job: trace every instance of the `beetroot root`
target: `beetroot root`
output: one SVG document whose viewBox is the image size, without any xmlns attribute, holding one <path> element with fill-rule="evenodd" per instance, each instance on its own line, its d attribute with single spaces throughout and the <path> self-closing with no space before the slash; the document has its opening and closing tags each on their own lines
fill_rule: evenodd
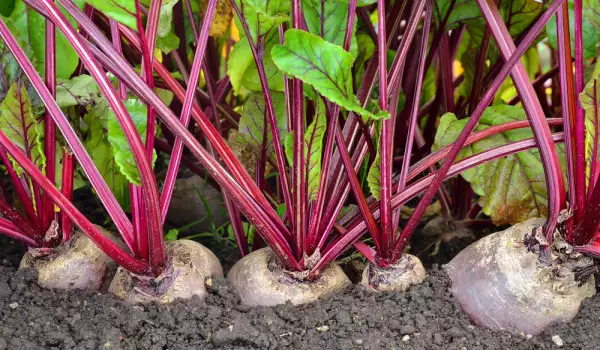
<svg viewBox="0 0 600 350">
<path fill-rule="evenodd" d="M 207 296 L 206 282 L 215 277 L 223 277 L 223 271 L 220 263 L 216 256 L 208 249 L 202 245 L 194 241 L 182 239 L 168 243 L 166 249 L 169 256 L 168 266 L 162 274 L 155 278 L 136 275 L 120 267 L 117 272 L 109 288 L 110 292 L 123 299 L 135 303 L 146 303 L 154 301 L 162 303 L 169 303 L 177 299 L 188 299 L 195 295 L 203 299 Z"/>
<path fill-rule="evenodd" d="M 116 269 L 116 264 L 84 234 L 76 230 L 69 241 L 51 250 L 49 254 L 40 255 L 38 250 L 32 249 L 27 252 L 22 259 L 19 268 L 32 268 L 38 271 L 38 284 L 47 288 L 58 289 L 100 290 L 110 269 Z M 117 238 L 106 230 L 100 230 L 116 242 Z"/>
<path fill-rule="evenodd" d="M 595 287 L 593 278 L 583 283 L 576 281 L 573 269 L 591 264 L 591 259 L 581 256 L 576 259 L 567 259 L 559 265 L 556 259 L 557 250 L 553 250 L 553 264 L 548 265 L 540 263 L 537 253 L 527 251 L 523 243 L 524 236 L 535 228 L 544 224 L 545 219 L 531 219 L 501 232 L 498 232 L 483 238 L 461 251 L 445 268 L 452 282 L 452 293 L 457 298 L 463 309 L 476 324 L 497 331 L 506 331 L 516 334 L 538 334 L 547 326 L 560 322 L 569 322 L 575 317 L 583 300 L 595 294 Z"/>
<path fill-rule="evenodd" d="M 344 289 L 352 284 L 338 265 L 330 264 L 315 281 L 302 281 L 284 269 L 273 252 L 270 248 L 264 248 L 253 252 L 243 258 L 232 267 L 228 274 L 227 279 L 241 298 L 242 304 L 252 306 L 272 306 L 285 303 L 289 301 L 295 305 L 306 304 Z"/>
<path fill-rule="evenodd" d="M 411 285 L 420 284 L 426 279 L 426 272 L 420 260 L 415 256 L 408 254 L 403 254 L 401 258 L 397 263 L 385 268 L 369 263 L 364 270 L 362 276 L 361 284 L 371 290 L 379 292 L 402 292 L 408 289 Z"/>
</svg>

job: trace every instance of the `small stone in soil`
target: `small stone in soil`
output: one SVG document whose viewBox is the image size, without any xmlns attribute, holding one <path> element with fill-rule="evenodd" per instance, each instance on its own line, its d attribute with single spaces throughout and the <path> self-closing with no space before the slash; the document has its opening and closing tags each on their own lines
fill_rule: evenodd
<svg viewBox="0 0 600 350">
<path fill-rule="evenodd" d="M 562 347 L 564 343 L 560 336 L 558 335 L 554 335 L 553 337 L 552 335 L 552 340 L 557 346 Z"/>
<path fill-rule="evenodd" d="M 326 326 L 322 326 L 315 328 L 318 330 L 316 331 L 325 332 L 329 330 L 329 327 L 325 325 Z"/>
<path fill-rule="evenodd" d="M 9 304 L 9 306 L 11 309 L 15 309 L 18 308 L 19 304 L 16 302 L 12 302 L 14 303 Z"/>
<path fill-rule="evenodd" d="M 406 342 L 410 340 L 410 336 L 408 335 L 404 335 L 402 339 L 403 342 Z"/>
</svg>

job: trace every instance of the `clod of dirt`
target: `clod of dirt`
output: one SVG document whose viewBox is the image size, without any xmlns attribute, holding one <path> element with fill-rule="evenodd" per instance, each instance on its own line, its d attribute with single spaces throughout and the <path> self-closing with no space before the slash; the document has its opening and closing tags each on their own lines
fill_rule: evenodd
<svg viewBox="0 0 600 350">
<path fill-rule="evenodd" d="M 576 281 L 572 269 L 590 264 L 592 260 L 586 257 L 567 261 L 559 265 L 555 263 L 550 265 L 541 264 L 536 253 L 528 251 L 522 243 L 525 235 L 544 224 L 544 219 L 531 219 L 506 230 L 492 234 L 471 245 L 456 256 L 445 268 L 452 282 L 452 292 L 466 312 L 476 324 L 498 331 L 506 331 L 517 334 L 538 334 L 551 324 L 571 321 L 577 314 L 582 301 L 595 295 L 595 284 L 593 278 L 583 283 Z"/>
<path fill-rule="evenodd" d="M 188 299 L 195 295 L 204 300 L 207 294 L 206 282 L 214 278 L 223 277 L 223 271 L 218 259 L 211 251 L 195 241 L 187 240 L 177 240 L 167 244 L 167 253 L 170 258 L 168 267 L 161 276 L 153 279 L 148 277 L 134 275 L 120 266 L 109 288 L 110 292 L 123 299 L 135 303 L 145 303 L 155 301 L 162 303 L 170 303 L 177 299 Z"/>
<path fill-rule="evenodd" d="M 411 285 L 420 284 L 426 279 L 426 272 L 420 260 L 415 256 L 408 254 L 403 254 L 401 258 L 397 263 L 385 268 L 369 263 L 364 270 L 362 276 L 361 284 L 367 288 L 379 292 L 402 292 L 408 289 Z"/>
<path fill-rule="evenodd" d="M 23 256 L 19 269 L 32 268 L 38 271 L 38 282 L 42 287 L 56 289 L 100 290 L 111 268 L 113 272 L 117 265 L 83 233 L 75 230 L 70 240 L 54 249 L 47 255 L 41 256 L 34 250 L 30 250 Z M 118 240 L 114 235 L 100 228 L 103 233 L 114 241 Z"/>
<path fill-rule="evenodd" d="M 313 281 L 300 281 L 285 271 L 270 248 L 264 248 L 247 255 L 232 267 L 227 276 L 229 282 L 240 297 L 242 304 L 250 306 L 272 306 L 280 304 L 284 304 L 288 301 L 295 305 L 305 304 L 341 291 L 352 284 L 341 268 L 335 264 L 330 264 L 321 274 L 319 278 Z"/>
</svg>

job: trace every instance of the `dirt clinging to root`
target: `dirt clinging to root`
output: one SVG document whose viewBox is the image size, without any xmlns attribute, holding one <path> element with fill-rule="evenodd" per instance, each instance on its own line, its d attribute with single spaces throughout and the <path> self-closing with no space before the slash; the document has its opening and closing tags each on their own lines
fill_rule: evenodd
<svg viewBox="0 0 600 350">
<path fill-rule="evenodd" d="M 68 349 L 240 349 L 258 348 L 263 349 L 471 349 L 509 349 L 556 348 L 562 343 L 562 348 L 599 348 L 600 301 L 598 297 L 585 302 L 583 309 L 572 324 L 555 326 L 537 337 L 517 336 L 492 332 L 473 326 L 448 291 L 449 282 L 444 272 L 436 266 L 430 268 L 428 280 L 422 285 L 411 287 L 407 293 L 374 294 L 358 286 L 351 287 L 342 293 L 306 306 L 295 307 L 290 304 L 273 307 L 248 308 L 239 304 L 239 300 L 224 280 L 212 280 L 206 302 L 195 299 L 164 305 L 133 306 L 106 294 L 46 290 L 37 285 L 35 273 L 31 270 L 15 271 L 22 251 L 17 244 L 4 238 L 0 238 L 0 349 L 34 349 L 45 348 Z"/>
</svg>

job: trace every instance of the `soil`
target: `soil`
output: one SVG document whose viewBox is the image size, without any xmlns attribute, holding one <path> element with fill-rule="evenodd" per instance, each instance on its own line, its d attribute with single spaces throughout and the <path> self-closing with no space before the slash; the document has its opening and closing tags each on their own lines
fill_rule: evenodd
<svg viewBox="0 0 600 350">
<path fill-rule="evenodd" d="M 0 240 L 0 349 L 38 349 L 43 348 L 66 349 L 246 349 L 250 348 L 273 349 L 393 349 L 398 348 L 421 349 L 506 349 L 555 348 L 562 342 L 564 348 L 600 348 L 600 337 L 596 336 L 600 323 L 600 297 L 587 300 L 577 318 L 570 324 L 554 326 L 541 335 L 532 337 L 495 333 L 473 326 L 448 291 L 449 282 L 444 272 L 434 264 L 430 270 L 427 282 L 413 287 L 406 293 L 376 295 L 355 285 L 342 293 L 306 306 L 296 307 L 289 304 L 275 307 L 248 308 L 241 305 L 224 280 L 213 280 L 208 298 L 203 302 L 197 299 L 181 301 L 168 305 L 153 305 L 135 306 L 119 300 L 107 294 L 45 290 L 37 286 L 35 272 L 28 270 L 16 271 L 23 249 L 16 243 L 2 236 Z"/>
</svg>

